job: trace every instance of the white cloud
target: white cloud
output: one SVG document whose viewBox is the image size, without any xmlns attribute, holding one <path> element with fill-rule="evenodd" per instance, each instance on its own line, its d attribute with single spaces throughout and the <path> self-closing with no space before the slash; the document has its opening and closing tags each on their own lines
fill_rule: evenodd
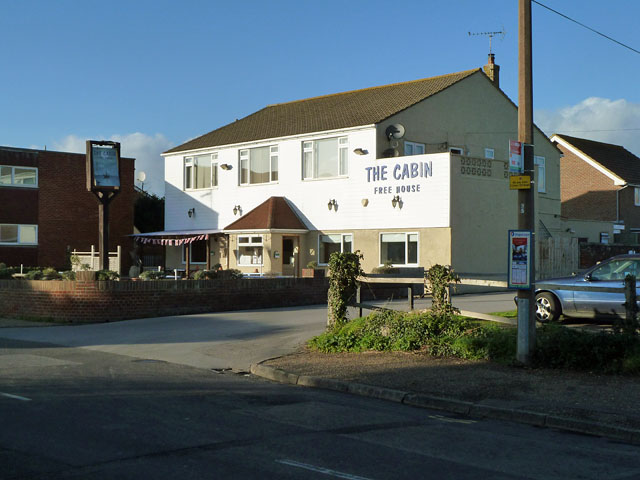
<svg viewBox="0 0 640 480">
<path fill-rule="evenodd" d="M 570 106 L 554 111 L 536 111 L 536 123 L 543 131 L 549 135 L 557 133 L 620 145 L 640 157 L 640 104 L 632 103 L 623 99 L 613 100 L 604 98 L 592 97 L 584 100 L 576 105 Z"/>
<path fill-rule="evenodd" d="M 144 189 L 160 196 L 164 196 L 164 161 L 160 154 L 172 147 L 171 143 L 163 134 L 156 134 L 152 136 L 137 132 L 123 135 L 113 135 L 108 138 L 101 136 L 93 137 L 97 139 L 105 139 L 121 143 L 121 156 L 132 157 L 136 159 L 136 179 L 139 172 L 144 171 L 146 175 Z M 69 135 L 58 142 L 54 142 L 53 149 L 60 151 L 83 153 L 86 151 L 86 140 L 75 135 Z M 136 185 L 141 186 L 137 180 Z"/>
</svg>

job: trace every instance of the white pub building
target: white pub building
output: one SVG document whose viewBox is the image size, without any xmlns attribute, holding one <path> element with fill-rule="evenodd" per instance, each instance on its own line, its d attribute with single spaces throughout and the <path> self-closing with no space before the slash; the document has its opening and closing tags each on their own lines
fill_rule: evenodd
<svg viewBox="0 0 640 480">
<path fill-rule="evenodd" d="M 486 67 L 442 76 L 272 105 L 165 152 L 166 231 L 140 235 L 138 241 L 162 241 L 166 246 L 166 267 L 191 270 L 216 265 L 264 276 L 298 276 L 309 261 L 325 267 L 331 252 L 359 250 L 364 256 L 362 267 L 368 272 L 381 265 L 429 267 L 436 263 L 450 265 L 458 272 L 475 275 L 505 275 L 507 258 L 507 230 L 517 228 L 517 193 L 510 190 L 507 169 L 509 139 L 517 140 L 517 108 L 498 86 L 498 68 L 491 57 Z M 560 235 L 559 152 L 541 131 L 535 129 L 537 236 Z"/>
</svg>

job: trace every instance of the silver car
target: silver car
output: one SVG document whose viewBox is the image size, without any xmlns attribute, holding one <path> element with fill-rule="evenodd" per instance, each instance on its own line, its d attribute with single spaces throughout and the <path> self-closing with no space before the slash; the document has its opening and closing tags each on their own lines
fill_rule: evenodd
<svg viewBox="0 0 640 480">
<path fill-rule="evenodd" d="M 628 254 L 613 257 L 596 265 L 583 274 L 569 277 L 541 280 L 536 283 L 536 315 L 538 322 L 556 321 L 560 316 L 597 318 L 602 317 L 625 317 L 625 305 L 624 283 L 626 275 L 633 275 L 637 278 L 640 271 L 640 254 Z M 636 292 L 640 298 L 640 289 Z M 619 291 L 611 292 L 612 288 Z"/>
</svg>

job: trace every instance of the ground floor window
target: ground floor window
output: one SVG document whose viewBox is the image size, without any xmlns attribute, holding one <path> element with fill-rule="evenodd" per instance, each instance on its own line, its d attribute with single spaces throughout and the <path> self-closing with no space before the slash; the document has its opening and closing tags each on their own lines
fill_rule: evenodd
<svg viewBox="0 0 640 480">
<path fill-rule="evenodd" d="M 262 236 L 238 236 L 238 265 L 243 266 L 255 266 L 263 264 L 263 240 Z"/>
<path fill-rule="evenodd" d="M 195 241 L 189 244 L 190 258 L 190 264 L 207 264 L 206 251 L 206 242 L 209 240 L 201 240 L 199 241 Z M 187 246 L 183 245 L 182 250 L 182 263 L 186 263 L 186 247 Z"/>
<path fill-rule="evenodd" d="M 323 265 L 328 264 L 330 255 L 335 252 L 344 253 L 344 252 L 349 253 L 353 251 L 352 246 L 353 242 L 352 238 L 352 234 L 331 234 L 327 235 L 320 235 L 318 242 L 318 264 Z"/>
<path fill-rule="evenodd" d="M 37 225 L 4 224 L 0 224 L 0 244 L 11 245 L 37 245 Z"/>
<path fill-rule="evenodd" d="M 418 233 L 380 233 L 380 264 L 390 263 L 394 265 L 418 265 Z"/>
</svg>

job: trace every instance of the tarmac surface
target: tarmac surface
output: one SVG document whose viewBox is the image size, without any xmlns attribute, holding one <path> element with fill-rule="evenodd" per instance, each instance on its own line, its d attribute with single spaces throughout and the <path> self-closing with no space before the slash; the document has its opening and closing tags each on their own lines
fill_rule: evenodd
<svg viewBox="0 0 640 480">
<path fill-rule="evenodd" d="M 250 370 L 253 374 L 278 382 L 358 394 L 478 417 L 488 417 L 608 437 L 640 445 L 640 414 L 636 405 L 640 395 L 640 378 L 635 377 L 509 367 L 486 362 L 431 357 L 427 355 L 398 353 L 322 354 L 303 349 L 304 340 L 324 330 L 326 307 L 316 306 L 296 309 L 275 309 L 137 320 L 91 325 L 54 326 L 18 320 L 0 319 L 0 337 L 29 341 L 38 341 L 210 369 Z M 485 313 L 512 309 L 513 293 L 454 296 L 454 304 L 463 310 Z M 604 328 L 594 323 L 591 328 Z M 427 307 L 418 303 L 415 308 Z"/>
</svg>

